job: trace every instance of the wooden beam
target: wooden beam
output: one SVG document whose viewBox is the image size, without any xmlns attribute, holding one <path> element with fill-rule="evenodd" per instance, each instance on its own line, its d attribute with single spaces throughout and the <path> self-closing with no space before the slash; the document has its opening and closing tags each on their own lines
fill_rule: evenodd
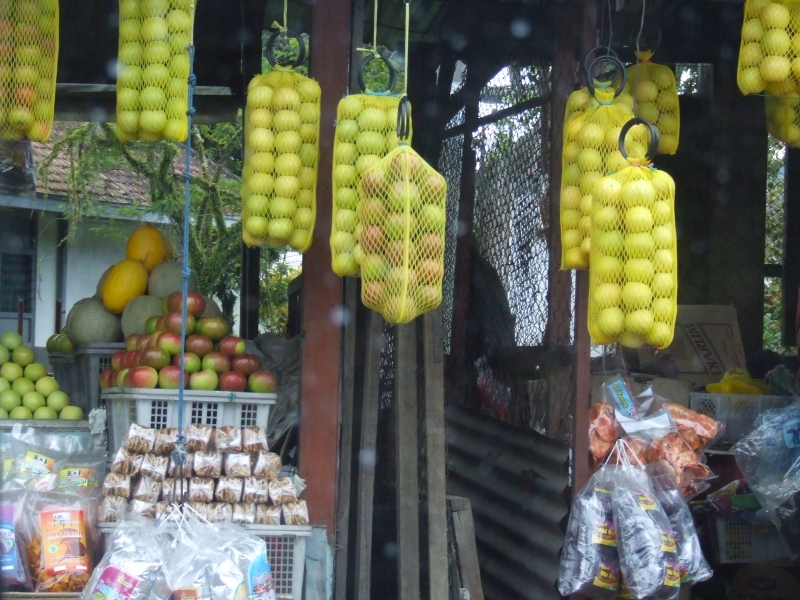
<svg viewBox="0 0 800 600">
<path fill-rule="evenodd" d="M 785 174 L 785 193 L 786 197 L 783 278 L 783 345 L 789 347 L 797 345 L 796 321 L 796 314 L 798 303 L 798 288 L 800 284 L 800 150 L 792 148 L 788 149 Z"/>
<path fill-rule="evenodd" d="M 575 379 L 576 383 L 571 410 L 573 417 L 573 428 L 572 432 L 573 444 L 573 495 L 579 491 L 588 480 L 589 474 L 589 453 L 588 440 L 589 412 L 591 392 L 591 361 L 590 352 L 591 342 L 588 329 L 588 301 L 589 273 L 585 270 L 577 271 L 576 282 L 575 320 L 576 372 Z"/>
<path fill-rule="evenodd" d="M 303 257 L 304 287 L 304 307 L 303 324 L 304 334 L 299 456 L 300 471 L 311 484 L 304 494 L 313 524 L 326 526 L 330 537 L 334 534 L 339 440 L 339 381 L 342 332 L 340 319 L 343 296 L 343 280 L 332 272 L 330 248 L 328 239 L 331 226 L 332 192 L 331 181 L 334 123 L 338 101 L 348 90 L 351 2 L 347 0 L 321 0 L 313 5 L 311 35 L 314 45 L 310 59 L 310 72 L 324 90 L 321 105 L 320 156 L 318 171 L 316 220 L 312 246 Z"/>
</svg>

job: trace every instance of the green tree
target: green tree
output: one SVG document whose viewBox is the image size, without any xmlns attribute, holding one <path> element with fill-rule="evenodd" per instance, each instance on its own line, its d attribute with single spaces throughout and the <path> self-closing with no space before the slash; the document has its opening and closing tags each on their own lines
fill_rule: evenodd
<svg viewBox="0 0 800 600">
<path fill-rule="evenodd" d="M 285 254 L 277 260 L 270 261 L 266 259 L 262 260 L 262 270 L 260 280 L 259 322 L 264 331 L 281 335 L 285 335 L 288 316 L 288 305 L 287 300 L 289 283 L 301 272 L 286 263 L 286 258 Z"/>
</svg>

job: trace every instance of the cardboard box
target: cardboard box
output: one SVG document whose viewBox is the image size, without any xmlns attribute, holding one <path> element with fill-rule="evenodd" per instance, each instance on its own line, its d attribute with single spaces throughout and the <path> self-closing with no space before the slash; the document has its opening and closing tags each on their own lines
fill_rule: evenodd
<svg viewBox="0 0 800 600">
<path fill-rule="evenodd" d="M 678 365 L 678 379 L 689 382 L 693 387 L 703 387 L 709 383 L 718 382 L 727 370 L 734 368 L 745 368 L 746 364 L 735 307 L 726 305 L 679 305 L 673 342 L 666 351 L 670 352 Z M 652 348 L 638 349 L 640 366 L 655 358 L 655 352 Z"/>
<path fill-rule="evenodd" d="M 688 408 L 692 384 L 681 380 L 629 373 L 627 377 L 633 394 L 637 395 L 647 387 L 652 386 L 656 394 Z M 606 381 L 617 378 L 621 373 L 605 375 L 592 375 L 591 380 L 591 397 L 592 403 L 603 401 L 601 385 Z"/>
</svg>

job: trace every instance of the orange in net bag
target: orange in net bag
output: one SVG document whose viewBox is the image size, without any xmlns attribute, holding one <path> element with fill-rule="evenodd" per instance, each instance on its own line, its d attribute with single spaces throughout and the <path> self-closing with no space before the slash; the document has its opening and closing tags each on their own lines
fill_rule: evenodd
<svg viewBox="0 0 800 600">
<path fill-rule="evenodd" d="M 356 210 L 358 202 L 358 185 L 365 172 L 398 146 L 396 127 L 401 96 L 378 92 L 346 95 L 338 104 L 333 163 L 333 214 L 330 240 L 333 271 L 340 276 L 357 276 L 364 256 L 363 246 L 355 239 L 364 227 L 360 225 Z M 363 89 L 367 89 L 363 77 L 365 67 L 376 57 L 368 56 L 361 64 L 359 71 L 359 81 Z M 382 59 L 388 67 L 390 79 L 385 89 L 390 90 L 394 87 L 395 71 L 390 62 Z M 412 134 L 410 130 L 407 143 L 411 144 Z"/>
<path fill-rule="evenodd" d="M 438 306 L 442 298 L 442 280 L 444 272 L 446 180 L 406 144 L 401 144 L 378 163 L 366 171 L 359 182 L 359 200 L 358 211 L 362 229 L 358 240 L 365 252 L 361 265 L 362 286 L 361 296 L 364 305 L 381 313 L 387 322 L 395 324 L 408 323 L 418 316 Z M 407 101 L 404 97 L 400 106 L 400 121 L 408 122 Z M 408 125 L 398 127 L 398 136 L 404 140 Z"/>
<path fill-rule="evenodd" d="M 303 40 L 291 31 L 286 33 L 298 39 L 300 51 L 289 67 L 277 64 L 272 49 L 281 32 L 276 32 L 271 37 L 267 48 L 270 61 L 275 65 L 275 70 L 255 77 L 249 84 L 245 114 L 245 150 L 241 191 L 242 209 L 243 241 L 249 246 L 267 245 L 273 247 L 289 246 L 304 253 L 311 245 L 316 213 L 316 186 L 318 170 L 321 89 L 319 83 L 293 70 L 304 60 L 305 48 Z"/>
<path fill-rule="evenodd" d="M 0 78 L 4 92 L 0 96 L 0 137 L 9 140 L 27 139 L 43 142 L 49 138 L 53 122 L 59 40 L 59 9 L 58 0 L 7 0 L 0 4 Z"/>
<path fill-rule="evenodd" d="M 677 152 L 679 141 L 680 123 L 679 98 L 674 74 L 668 66 L 650 62 L 653 52 L 648 50 L 636 52 L 638 62 L 627 68 L 627 82 L 625 91 L 635 99 L 634 113 L 657 127 L 659 135 L 658 153 L 671 155 Z"/>
<path fill-rule="evenodd" d="M 593 189 L 593 203 L 591 219 L 592 248 L 591 252 L 588 315 L 588 325 L 593 343 L 600 344 L 619 342 L 626 347 L 637 347 L 647 344 L 660 348 L 668 347 L 672 340 L 677 310 L 677 253 L 674 208 L 675 187 L 672 178 L 666 173 L 652 167 L 648 161 L 656 152 L 658 141 L 656 128 L 643 119 L 636 118 L 629 121 L 620 134 L 620 147 L 628 130 L 637 125 L 645 125 L 651 132 L 650 148 L 646 154 L 628 155 L 629 166 L 597 181 Z"/>
<path fill-rule="evenodd" d="M 800 91 L 800 4 L 794 0 L 747 0 L 745 4 L 737 73 L 737 82 L 742 94 L 753 94 L 766 93 L 771 95 L 782 96 Z"/>
<path fill-rule="evenodd" d="M 605 174 L 626 167 L 627 162 L 618 148 L 619 133 L 626 122 L 634 116 L 632 111 L 633 99 L 622 91 L 625 84 L 625 68 L 614 56 L 603 56 L 594 60 L 586 72 L 591 73 L 596 65 L 605 62 L 613 67 L 604 80 L 595 80 L 589 87 L 594 99 L 589 108 L 575 115 L 564 127 L 560 216 L 562 252 L 561 269 L 576 269 L 589 267 L 590 239 L 590 219 L 592 203 L 592 186 Z M 632 130 L 628 143 L 628 150 L 635 153 L 643 152 L 646 144 L 646 130 Z M 611 82 L 621 74 L 622 80 L 616 90 L 611 87 Z"/>
<path fill-rule="evenodd" d="M 800 95 L 795 94 L 783 97 L 766 96 L 765 101 L 765 107 L 767 131 L 777 139 L 795 148 L 800 147 Z"/>
<path fill-rule="evenodd" d="M 188 133 L 188 80 L 190 65 L 188 48 L 192 41 L 195 7 L 195 0 L 119 0 L 119 42 L 116 91 L 116 135 L 121 142 L 144 141 L 155 142 L 165 140 L 184 142 Z"/>
</svg>

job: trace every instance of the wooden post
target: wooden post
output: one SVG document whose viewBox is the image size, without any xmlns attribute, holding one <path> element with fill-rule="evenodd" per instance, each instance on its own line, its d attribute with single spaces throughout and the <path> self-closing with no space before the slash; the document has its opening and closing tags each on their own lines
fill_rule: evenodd
<svg viewBox="0 0 800 600">
<path fill-rule="evenodd" d="M 343 287 L 342 280 L 332 272 L 328 239 L 331 225 L 331 178 L 334 123 L 338 101 L 348 90 L 351 4 L 349 0 L 322 0 L 313 4 L 311 36 L 314 43 L 310 59 L 310 72 L 324 91 L 321 104 L 320 158 L 318 167 L 317 208 L 313 243 L 303 260 L 304 284 L 304 304 L 303 327 L 305 342 L 303 348 L 303 372 L 301 393 L 300 448 L 299 466 L 304 478 L 313 483 L 304 493 L 312 523 L 327 526 L 329 536 L 334 535 L 339 439 L 339 381 L 342 332 L 340 318 L 342 313 Z"/>
<path fill-rule="evenodd" d="M 591 342 L 588 330 L 588 299 L 589 273 L 585 270 L 577 271 L 576 284 L 575 320 L 576 372 L 576 382 L 574 400 L 571 412 L 573 416 L 573 495 L 581 489 L 588 479 L 589 473 L 589 458 L 588 435 L 590 399 L 591 392 L 590 375 L 590 348 Z"/>
</svg>

